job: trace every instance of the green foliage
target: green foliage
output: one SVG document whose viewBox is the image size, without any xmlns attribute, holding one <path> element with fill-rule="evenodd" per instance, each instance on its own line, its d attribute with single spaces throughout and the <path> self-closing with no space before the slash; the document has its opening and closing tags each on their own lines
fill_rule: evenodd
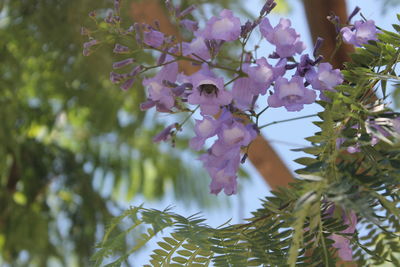
<svg viewBox="0 0 400 267">
<path fill-rule="evenodd" d="M 400 203 L 399 185 L 400 179 L 400 153 L 399 136 L 393 128 L 393 120 L 399 118 L 399 114 L 392 111 L 385 104 L 387 82 L 399 81 L 395 69 L 399 61 L 400 37 L 398 33 L 382 31 L 377 41 L 357 50 L 343 72 L 346 82 L 336 88 L 338 92 L 327 92 L 330 102 L 319 101 L 324 110 L 318 114 L 320 120 L 313 123 L 321 129 L 315 135 L 307 138 L 311 145 L 301 150 L 310 155 L 296 160 L 305 167 L 296 171 L 298 178 L 289 188 L 282 188 L 269 197 L 262 201 L 262 205 L 245 224 L 225 224 L 216 228 L 206 225 L 201 217 L 194 215 L 186 218 L 168 210 L 160 211 L 137 207 L 129 210 L 111 225 L 110 232 L 99 245 L 97 253 L 93 257 L 97 266 L 103 266 L 108 255 L 115 261 L 108 266 L 119 266 L 129 255 L 106 244 L 117 238 L 109 238 L 123 218 L 134 218 L 133 223 L 128 223 L 129 235 L 134 235 L 136 241 L 130 252 L 135 251 L 159 233 L 164 237 L 150 256 L 150 266 L 244 266 L 335 266 L 340 263 L 331 235 L 341 236 L 352 244 L 354 260 L 360 266 L 370 266 L 388 263 L 396 267 L 399 263 Z M 348 226 L 343 223 L 343 216 L 355 211 L 358 218 L 358 229 L 367 229 L 350 234 L 342 233 Z M 358 146 L 362 152 L 351 154 L 345 151 L 348 146 Z M 331 216 L 329 210 L 332 203 L 341 208 Z M 376 100 L 374 94 L 377 90 L 384 96 L 384 100 Z M 381 141 L 371 146 L 371 134 Z M 388 134 L 383 134 L 372 126 L 377 124 Z M 171 234 L 166 236 L 163 231 Z"/>
</svg>

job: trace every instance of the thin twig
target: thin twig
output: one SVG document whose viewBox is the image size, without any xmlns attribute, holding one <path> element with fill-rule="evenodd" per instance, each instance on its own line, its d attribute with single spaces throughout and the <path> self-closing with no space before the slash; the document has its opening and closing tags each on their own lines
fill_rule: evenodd
<svg viewBox="0 0 400 267">
<path fill-rule="evenodd" d="M 318 116 L 317 114 L 311 114 L 313 115 L 308 115 L 294 118 L 288 119 L 277 121 L 272 122 L 261 126 L 258 128 L 260 129 L 276 124 L 286 122 L 297 120 L 313 117 Z"/>
</svg>

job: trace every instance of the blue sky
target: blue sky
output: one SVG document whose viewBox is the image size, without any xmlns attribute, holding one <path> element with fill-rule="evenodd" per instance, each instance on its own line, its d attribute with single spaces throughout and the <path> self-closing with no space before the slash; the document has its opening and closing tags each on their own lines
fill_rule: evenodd
<svg viewBox="0 0 400 267">
<path fill-rule="evenodd" d="M 257 172 L 248 161 L 245 167 L 251 175 L 251 181 L 247 181 L 239 180 L 239 195 L 228 197 L 222 194 L 213 198 L 224 199 L 228 198 L 232 206 L 206 211 L 196 206 L 189 208 L 181 203 L 175 201 L 172 196 L 166 196 L 161 201 L 153 202 L 146 202 L 141 198 L 137 198 L 128 205 L 132 206 L 141 204 L 145 202 L 145 206 L 158 209 L 162 209 L 171 204 L 175 205 L 174 211 L 183 215 L 189 215 L 202 211 L 204 217 L 208 219 L 208 223 L 213 226 L 217 226 L 232 218 L 232 223 L 237 223 L 242 221 L 242 219 L 251 216 L 250 212 L 256 210 L 260 205 L 260 200 L 269 194 L 269 188 Z M 305 119 L 303 120 L 290 122 L 276 125 L 263 129 L 262 134 L 267 138 L 290 169 L 293 170 L 299 167 L 293 160 L 302 156 L 299 152 L 292 152 L 290 149 L 308 145 L 304 138 L 313 134 L 318 129 L 311 123 L 313 119 Z M 396 22 L 396 12 L 398 8 L 389 8 L 385 14 L 382 13 L 382 1 L 370 0 L 348 0 L 348 14 L 357 6 L 361 7 L 361 11 L 366 18 L 375 20 L 376 24 L 383 28 L 391 30 L 391 24 Z M 286 15 L 278 14 L 271 14 L 270 17 L 273 25 L 277 23 L 280 17 L 289 17 L 296 30 L 300 35 L 310 51 L 313 47 L 309 33 L 304 12 L 301 1 L 297 0 L 287 0 L 292 8 L 292 12 Z M 314 114 L 320 110 L 319 105 L 307 105 L 301 112 L 291 113 L 282 108 L 274 109 L 270 109 L 262 116 L 261 125 L 273 121 L 305 115 Z M 148 263 L 148 258 L 150 251 L 155 248 L 151 246 L 135 255 L 130 257 L 130 261 L 136 266 L 141 266 Z M 246 7 L 252 14 L 257 14 L 265 1 L 259 0 L 246 0 Z M 267 52 L 261 49 L 259 54 L 267 54 Z M 242 18 L 243 23 L 246 18 Z M 357 15 L 355 19 L 360 18 Z"/>
</svg>

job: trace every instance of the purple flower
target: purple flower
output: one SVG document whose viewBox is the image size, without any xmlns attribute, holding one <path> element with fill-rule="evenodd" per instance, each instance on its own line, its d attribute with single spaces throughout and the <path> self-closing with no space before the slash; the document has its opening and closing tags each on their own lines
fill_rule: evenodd
<svg viewBox="0 0 400 267">
<path fill-rule="evenodd" d="M 339 69 L 333 69 L 331 64 L 329 63 L 321 63 L 318 67 L 318 71 L 313 70 L 315 69 L 310 69 L 306 74 L 306 80 L 312 85 L 313 89 L 320 90 L 325 90 L 334 91 L 334 87 L 338 85 L 343 83 L 343 76 L 340 71 Z"/>
<path fill-rule="evenodd" d="M 300 35 L 292 28 L 290 28 L 291 24 L 290 20 L 281 18 L 279 24 L 273 28 L 269 22 L 268 18 L 264 18 L 260 24 L 260 29 L 261 33 L 268 41 L 276 46 L 276 53 L 282 58 L 286 57 L 290 57 L 296 54 L 296 53 L 300 54 L 305 48 L 304 43 L 300 41 Z"/>
<path fill-rule="evenodd" d="M 298 76 L 294 76 L 289 82 L 286 78 L 278 77 L 275 83 L 274 89 L 274 93 L 268 97 L 268 102 L 269 106 L 274 107 L 279 107 L 284 106 L 289 111 L 300 111 L 303 107 L 304 104 L 310 104 L 314 102 L 316 98 L 316 93 L 312 90 L 305 88 L 303 82 L 303 78 Z"/>
<path fill-rule="evenodd" d="M 233 84 L 232 93 L 233 98 L 235 101 L 235 106 L 239 108 L 240 109 L 245 110 L 251 107 L 253 102 L 254 95 L 258 95 L 259 89 L 259 85 L 258 85 L 251 79 L 247 77 L 237 79 Z M 249 68 L 249 64 L 243 64 L 243 72 L 247 72 Z"/>
<path fill-rule="evenodd" d="M 204 144 L 207 139 L 215 135 L 217 130 L 219 126 L 219 123 L 211 117 L 207 116 L 205 116 L 203 120 L 196 120 L 196 124 L 194 130 L 196 134 L 196 137 L 192 138 L 189 143 L 191 148 L 195 150 L 200 150 Z"/>
<path fill-rule="evenodd" d="M 121 89 L 125 91 L 131 88 L 135 80 L 136 79 L 132 78 L 127 80 L 120 86 Z"/>
<path fill-rule="evenodd" d="M 346 237 L 342 235 L 335 234 L 331 234 L 333 235 L 329 237 L 334 241 L 333 247 L 337 248 L 338 249 L 338 253 L 340 258 L 345 261 L 352 261 L 352 250 L 350 246 L 350 238 L 352 237 Z M 348 216 L 344 213 L 342 216 L 344 223 L 344 224 L 348 226 L 349 227 L 344 230 L 340 233 L 347 234 L 353 234 L 355 231 L 356 226 L 357 222 L 357 218 L 356 214 L 352 211 L 351 211 Z"/>
<path fill-rule="evenodd" d="M 114 53 L 120 54 L 127 53 L 129 52 L 129 48 L 125 46 L 118 44 L 116 44 L 113 50 Z"/>
<path fill-rule="evenodd" d="M 184 27 L 188 30 L 192 32 L 194 32 L 198 30 L 198 22 L 192 20 L 186 19 L 184 19 L 180 22 L 183 27 Z"/>
<path fill-rule="evenodd" d="M 210 59 L 211 57 L 209 50 L 206 45 L 205 43 L 205 39 L 203 37 L 199 36 L 198 36 L 194 39 L 193 39 L 191 43 L 187 45 L 184 45 L 186 43 L 183 43 L 183 53 L 185 55 L 189 55 L 194 54 L 201 58 L 201 59 L 206 60 Z M 197 59 L 199 58 L 195 57 L 193 58 Z"/>
<path fill-rule="evenodd" d="M 153 142 L 157 142 L 164 141 L 168 140 L 171 136 L 172 134 L 172 129 L 176 128 L 177 126 L 177 124 L 175 123 L 170 125 L 164 129 L 153 138 Z"/>
<path fill-rule="evenodd" d="M 180 12 L 178 16 L 176 17 L 180 18 L 184 17 L 189 14 L 194 10 L 196 9 L 196 6 L 194 5 L 192 5 L 190 6 L 184 10 Z"/>
<path fill-rule="evenodd" d="M 241 161 L 240 151 L 243 146 L 248 146 L 252 140 L 256 139 L 257 133 L 253 127 L 253 125 L 248 125 L 244 126 L 240 120 L 233 117 L 231 113 L 225 109 L 214 125 L 210 125 L 207 128 L 207 134 L 211 136 L 217 133 L 218 138 L 206 154 L 203 154 L 200 158 L 203 162 L 204 166 L 210 174 L 212 180 L 210 186 L 211 193 L 216 194 L 223 190 L 228 195 L 236 193 L 237 189 L 236 175 Z"/>
<path fill-rule="evenodd" d="M 212 180 L 210 184 L 210 192 L 217 195 L 223 189 L 225 194 L 228 195 L 236 194 L 237 192 L 237 178 L 236 171 L 234 172 L 229 172 L 225 169 L 213 169 L 211 170 L 213 179 Z"/>
<path fill-rule="evenodd" d="M 240 37 L 245 38 L 247 35 L 249 33 L 255 28 L 256 24 L 254 24 L 248 20 L 245 24 L 241 26 L 241 32 Z"/>
<path fill-rule="evenodd" d="M 119 83 L 123 80 L 127 78 L 127 75 L 125 74 L 121 74 L 113 72 L 110 72 L 110 81 L 115 84 Z"/>
<path fill-rule="evenodd" d="M 201 155 L 200 158 L 211 177 L 210 189 L 211 193 L 216 194 L 223 190 L 228 195 L 235 194 L 237 188 L 236 173 L 239 167 L 240 163 L 240 146 L 228 147 L 220 141 L 216 141 L 206 154 Z"/>
<path fill-rule="evenodd" d="M 248 72 L 249 78 L 253 80 L 253 82 L 257 84 L 259 89 L 257 93 L 264 95 L 267 91 L 273 81 L 278 77 L 284 75 L 285 71 L 286 59 L 280 60 L 274 68 L 268 63 L 266 58 L 262 57 L 256 61 L 257 66 L 253 67 L 250 67 Z"/>
<path fill-rule="evenodd" d="M 212 39 L 207 39 L 204 41 L 207 48 L 212 58 L 213 58 L 217 55 L 225 41 L 221 40 L 219 41 Z"/>
<path fill-rule="evenodd" d="M 267 0 L 267 1 L 263 7 L 260 12 L 260 16 L 262 16 L 266 14 L 269 14 L 272 10 L 277 4 L 274 0 Z"/>
<path fill-rule="evenodd" d="M 150 99 L 147 99 L 147 101 L 141 103 L 140 105 L 140 109 L 143 111 L 147 110 L 155 106 L 156 106 L 157 102 L 154 101 Z"/>
<path fill-rule="evenodd" d="M 373 20 L 369 20 L 365 21 L 357 21 L 354 23 L 354 27 L 344 27 L 341 29 L 341 33 L 345 42 L 360 47 L 364 44 L 367 44 L 369 40 L 377 40 L 376 36 L 377 32 L 377 30 L 375 24 Z"/>
<path fill-rule="evenodd" d="M 158 31 L 151 29 L 148 31 L 143 33 L 143 38 L 144 38 L 143 42 L 148 45 L 154 47 L 159 47 L 163 44 L 164 40 L 164 34 Z"/>
<path fill-rule="evenodd" d="M 149 94 L 149 99 L 156 102 L 156 106 L 158 111 L 163 112 L 170 112 L 171 108 L 175 105 L 175 98 L 171 88 L 164 85 L 163 81 L 165 80 L 174 83 L 176 80 L 178 73 L 178 62 L 174 62 L 164 66 L 160 71 L 159 71 L 155 77 L 149 79 L 145 79 L 142 84 L 148 88 Z"/>
<path fill-rule="evenodd" d="M 90 49 L 91 47 L 99 44 L 101 42 L 97 41 L 99 40 L 93 39 L 89 41 L 84 43 L 83 46 L 84 47 L 83 51 L 83 55 L 85 56 L 89 56 L 92 52 Z"/>
<path fill-rule="evenodd" d="M 297 65 L 296 75 L 303 77 L 305 76 L 307 72 L 314 70 L 314 61 L 310 58 L 308 54 L 305 54 L 301 56 L 300 61 Z"/>
<path fill-rule="evenodd" d="M 188 103 L 194 105 L 200 105 L 201 113 L 203 115 L 213 115 L 217 114 L 221 106 L 227 105 L 231 103 L 232 97 L 231 93 L 224 89 L 224 83 L 223 78 L 216 78 L 214 74 L 209 70 L 207 65 L 203 63 L 202 69 L 196 73 L 189 77 L 190 80 L 193 85 L 192 93 L 188 97 Z"/>
<path fill-rule="evenodd" d="M 132 58 L 129 58 L 127 59 L 113 63 L 112 67 L 114 68 L 112 69 L 117 69 L 122 68 L 135 62 L 136 61 Z"/>
<path fill-rule="evenodd" d="M 330 103 L 333 101 L 329 98 L 329 97 L 324 94 L 324 91 L 320 91 L 320 92 L 319 96 L 320 100 Z"/>
<path fill-rule="evenodd" d="M 232 10 L 223 9 L 218 17 L 213 16 L 207 23 L 205 28 L 199 35 L 206 39 L 211 39 L 229 41 L 233 41 L 238 39 L 240 35 L 241 31 L 241 26 L 240 19 L 234 16 Z"/>
<path fill-rule="evenodd" d="M 98 40 L 94 39 L 93 39 L 89 41 L 84 43 L 83 46 L 85 48 L 89 48 L 100 43 Z"/>
<path fill-rule="evenodd" d="M 208 151 L 199 158 L 207 170 L 211 177 L 211 182 L 210 187 L 211 193 L 216 194 L 223 190 L 228 195 L 236 193 L 237 189 L 236 174 L 240 164 L 240 154 L 242 146 L 248 146 L 253 139 L 258 135 L 253 125 L 243 125 L 240 119 L 234 118 L 231 112 L 224 108 L 220 117 L 216 120 L 211 117 L 206 116 L 202 121 L 197 120 L 195 129 L 196 135 L 191 141 L 191 146 L 196 149 L 200 149 L 204 145 L 204 141 L 212 136 L 217 135 L 218 139 L 214 143 Z"/>
<path fill-rule="evenodd" d="M 224 143 L 227 147 L 237 146 L 241 147 L 244 146 L 248 146 L 253 139 L 257 136 L 257 134 L 254 129 L 250 126 L 246 127 L 243 124 L 236 121 L 232 121 L 234 122 L 230 124 L 223 124 L 221 127 L 220 131 L 218 133 L 219 140 Z"/>
<path fill-rule="evenodd" d="M 253 99 L 260 94 L 264 95 L 267 91 L 271 84 L 277 77 L 282 76 L 285 72 L 286 59 L 280 60 L 275 67 L 270 66 L 264 56 L 256 61 L 257 66 L 251 66 L 247 63 L 243 64 L 242 71 L 248 74 L 248 77 L 239 78 L 233 83 L 232 94 L 235 101 L 236 105 L 239 109 L 245 110 L 253 106 Z"/>
<path fill-rule="evenodd" d="M 142 71 L 143 67 L 142 65 L 137 65 L 139 66 L 134 67 L 131 72 L 129 72 L 128 76 L 131 77 L 133 77 L 137 75 Z"/>
</svg>

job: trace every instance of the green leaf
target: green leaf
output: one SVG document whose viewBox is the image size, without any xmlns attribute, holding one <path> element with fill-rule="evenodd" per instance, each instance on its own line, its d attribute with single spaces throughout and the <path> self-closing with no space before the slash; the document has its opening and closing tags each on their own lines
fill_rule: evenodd
<svg viewBox="0 0 400 267">
<path fill-rule="evenodd" d="M 172 260 L 179 263 L 184 264 L 187 262 L 187 259 L 182 257 L 173 257 Z"/>
<path fill-rule="evenodd" d="M 208 261 L 210 259 L 203 257 L 197 257 L 193 260 L 196 262 L 203 263 Z"/>
<path fill-rule="evenodd" d="M 178 242 L 173 239 L 169 237 L 164 237 L 163 239 L 168 243 L 173 246 L 174 246 L 178 245 Z"/>
<path fill-rule="evenodd" d="M 164 249 L 168 251 L 172 250 L 172 247 L 168 244 L 164 242 L 157 242 L 158 245 Z"/>
<path fill-rule="evenodd" d="M 160 255 L 166 257 L 164 256 L 168 256 L 168 253 L 166 251 L 159 249 L 154 249 L 156 250 L 152 251 L 158 255 Z"/>
<path fill-rule="evenodd" d="M 298 163 L 306 166 L 312 164 L 316 162 L 316 159 L 307 157 L 301 157 L 303 158 L 299 158 L 294 161 Z"/>
<path fill-rule="evenodd" d="M 197 248 L 196 246 L 192 244 L 186 243 L 187 244 L 183 244 L 182 247 L 188 250 L 193 251 L 197 249 Z"/>
<path fill-rule="evenodd" d="M 181 250 L 177 251 L 177 253 L 183 256 L 188 257 L 192 255 L 193 253 L 187 250 Z"/>
</svg>

